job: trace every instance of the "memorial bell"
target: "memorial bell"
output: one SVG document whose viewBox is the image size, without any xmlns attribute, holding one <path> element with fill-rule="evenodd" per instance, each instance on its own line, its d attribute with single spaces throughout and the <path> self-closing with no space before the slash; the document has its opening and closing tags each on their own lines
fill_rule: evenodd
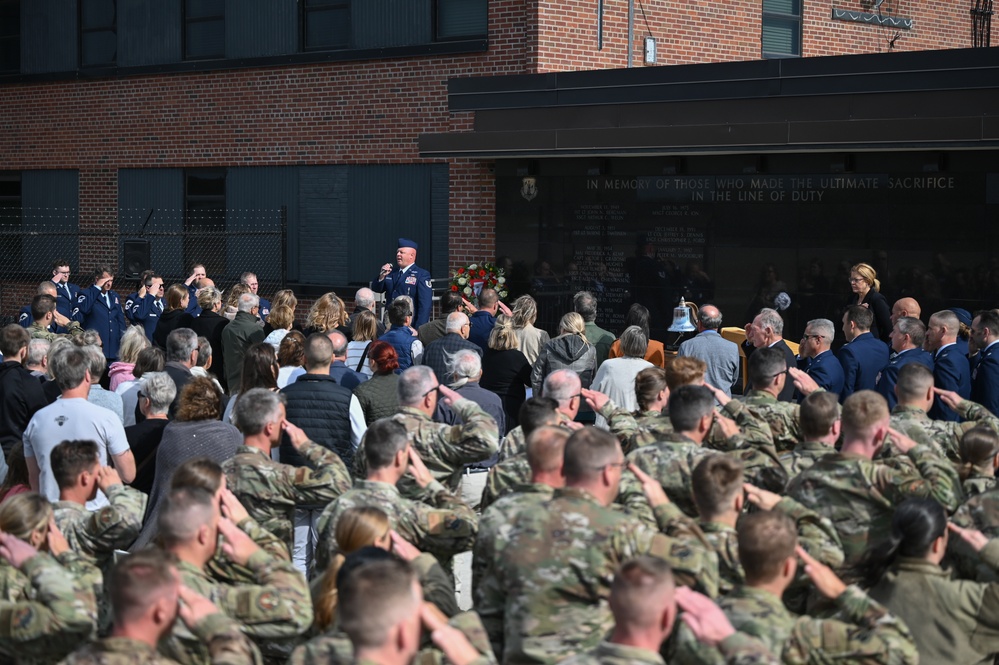
<svg viewBox="0 0 999 665">
<path fill-rule="evenodd" d="M 684 299 L 681 297 L 679 304 L 673 311 L 673 323 L 668 329 L 669 332 L 674 332 L 683 333 L 696 331 L 696 327 L 691 320 L 691 308 L 686 304 Z"/>
</svg>

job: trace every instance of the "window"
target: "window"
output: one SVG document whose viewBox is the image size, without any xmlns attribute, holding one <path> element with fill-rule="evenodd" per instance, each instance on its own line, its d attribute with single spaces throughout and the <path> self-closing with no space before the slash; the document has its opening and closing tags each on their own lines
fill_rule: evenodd
<svg viewBox="0 0 999 665">
<path fill-rule="evenodd" d="M 462 39 L 472 37 L 485 37 L 488 31 L 487 26 L 487 0 L 436 0 L 436 36 L 438 40 Z"/>
<path fill-rule="evenodd" d="M 185 0 L 184 7 L 184 46 L 185 58 L 190 60 L 205 59 L 220 59 L 225 57 L 225 0 Z"/>
<path fill-rule="evenodd" d="M 20 0 L 0 0 L 0 72 L 7 73 L 20 73 Z"/>
<path fill-rule="evenodd" d="M 801 0 L 763 0 L 762 31 L 762 57 L 767 58 L 777 58 L 798 57 L 802 55 L 801 35 L 802 29 L 802 21 Z"/>
<path fill-rule="evenodd" d="M 106 65 L 115 65 L 117 58 L 117 13 L 116 0 L 80 0 L 80 62 L 82 67 Z"/>
<path fill-rule="evenodd" d="M 305 0 L 303 7 L 303 50 L 328 50 L 349 48 L 350 43 L 350 0 Z"/>
<path fill-rule="evenodd" d="M 204 170 L 187 170 L 186 175 L 184 232 L 183 245 L 184 263 L 187 268 L 196 263 L 203 264 L 209 275 L 226 275 L 227 249 L 225 232 L 226 226 L 226 174 L 224 170 L 206 169 Z"/>
</svg>

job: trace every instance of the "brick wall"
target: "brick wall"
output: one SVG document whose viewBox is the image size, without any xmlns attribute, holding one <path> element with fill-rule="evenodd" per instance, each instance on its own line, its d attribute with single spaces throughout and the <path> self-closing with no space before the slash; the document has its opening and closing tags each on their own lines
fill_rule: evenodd
<svg viewBox="0 0 999 665">
<path fill-rule="evenodd" d="M 597 50 L 596 0 L 490 0 L 490 48 L 487 53 L 309 65 L 95 80 L 60 81 L 0 86 L 0 165 L 9 170 L 67 168 L 80 170 L 80 227 L 116 233 L 117 173 L 118 168 L 384 163 L 418 163 L 417 138 L 421 133 L 471 130 L 472 114 L 448 114 L 446 87 L 448 78 L 623 67 L 627 60 L 627 0 L 604 0 L 604 49 Z M 642 38 L 649 29 L 658 39 L 660 65 L 752 59 L 760 57 L 760 0 L 644 0 L 636 2 L 634 64 L 642 66 Z M 491 163 L 455 159 L 451 164 L 451 265 L 494 257 L 494 197 Z M 883 11 L 915 18 L 915 30 L 903 31 L 895 46 L 898 51 L 971 46 L 970 0 L 885 0 Z M 861 0 L 807 0 L 804 4 L 804 53 L 809 56 L 885 51 L 890 33 L 880 28 L 831 20 L 831 7 L 862 10 Z M 81 272 L 90 270 L 97 262 L 117 260 L 116 243 L 104 242 L 81 247 Z M 39 280 L 49 273 L 40 265 Z"/>
</svg>

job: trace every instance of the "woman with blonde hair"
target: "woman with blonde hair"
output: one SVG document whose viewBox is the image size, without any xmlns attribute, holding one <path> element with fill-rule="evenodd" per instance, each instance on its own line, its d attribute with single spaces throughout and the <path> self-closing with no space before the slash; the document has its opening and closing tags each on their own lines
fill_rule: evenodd
<svg viewBox="0 0 999 665">
<path fill-rule="evenodd" d="M 529 363 L 533 365 L 540 354 L 541 349 L 551 340 L 547 331 L 537 328 L 533 325 L 537 318 L 537 302 L 529 295 L 522 295 L 514 301 L 512 308 L 512 326 L 518 341 L 518 348 L 524 355 Z"/>
<path fill-rule="evenodd" d="M 308 314 L 305 326 L 303 331 L 306 336 L 316 332 L 327 333 L 337 329 L 347 335 L 345 325 L 349 318 L 345 305 L 342 299 L 333 292 L 329 292 L 320 297 L 313 305 Z"/>
<path fill-rule="evenodd" d="M 531 365 L 519 348 L 519 338 L 509 317 L 500 314 L 489 337 L 488 348 L 484 351 L 481 364 L 482 374 L 479 382 L 481 387 L 497 394 L 502 400 L 505 417 L 505 432 L 500 432 L 501 437 L 519 425 L 519 410 L 526 398 L 526 388 L 531 385 Z"/>
<path fill-rule="evenodd" d="M 537 361 L 533 364 L 531 382 L 534 396 L 542 396 L 542 388 L 545 378 L 554 371 L 565 369 L 573 370 L 578 374 L 583 388 L 589 388 L 596 369 L 596 351 L 594 346 L 590 344 L 585 335 L 585 323 L 581 315 L 575 312 L 571 312 L 564 315 L 560 321 L 559 336 L 551 340 L 543 346 Z"/>
<path fill-rule="evenodd" d="M 140 352 L 149 347 L 150 343 L 141 326 L 130 326 L 122 337 L 119 353 L 119 360 L 114 362 L 109 366 L 110 390 L 116 392 L 123 383 L 136 381 L 133 371 Z"/>
<path fill-rule="evenodd" d="M 425 600 L 434 603 L 446 616 L 451 617 L 459 612 L 455 599 L 453 583 L 432 555 L 423 553 L 392 530 L 389 518 L 382 509 L 372 506 L 359 506 L 346 509 L 338 519 L 335 531 L 337 549 L 329 565 L 313 584 L 312 593 L 315 612 L 315 633 L 325 632 L 335 624 L 338 599 L 336 584 L 337 576 L 348 555 L 366 547 L 375 547 L 392 552 L 404 560 L 410 561 L 419 576 Z"/>
<path fill-rule="evenodd" d="M 377 318 L 371 311 L 361 311 L 354 319 L 353 339 L 348 344 L 345 364 L 352 370 L 360 372 L 371 378 L 373 372 L 367 360 L 367 353 L 370 343 L 377 338 Z"/>
<path fill-rule="evenodd" d="M 846 306 L 859 305 L 869 308 L 874 315 L 874 321 L 870 331 L 872 335 L 890 345 L 889 335 L 893 327 L 891 320 L 891 309 L 884 295 L 880 294 L 880 282 L 877 278 L 877 272 L 873 267 L 865 263 L 854 264 L 850 269 L 849 283 L 853 294 L 849 299 Z"/>
<path fill-rule="evenodd" d="M 241 283 L 239 283 L 231 287 L 226 298 L 225 305 L 222 312 L 223 316 L 231 321 L 234 319 L 238 311 L 238 304 L 240 296 L 250 292 L 249 288 Z"/>
</svg>

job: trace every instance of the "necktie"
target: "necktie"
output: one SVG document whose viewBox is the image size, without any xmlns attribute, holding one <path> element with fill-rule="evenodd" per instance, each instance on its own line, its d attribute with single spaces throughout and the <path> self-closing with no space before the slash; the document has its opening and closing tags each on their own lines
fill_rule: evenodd
<svg viewBox="0 0 999 665">
<path fill-rule="evenodd" d="M 163 312 L 163 307 L 161 299 L 156 301 L 156 306 L 159 312 Z"/>
<path fill-rule="evenodd" d="M 109 294 L 105 293 L 104 295 L 104 299 L 108 309 L 110 310 L 111 308 L 111 304 L 109 296 Z"/>
</svg>

